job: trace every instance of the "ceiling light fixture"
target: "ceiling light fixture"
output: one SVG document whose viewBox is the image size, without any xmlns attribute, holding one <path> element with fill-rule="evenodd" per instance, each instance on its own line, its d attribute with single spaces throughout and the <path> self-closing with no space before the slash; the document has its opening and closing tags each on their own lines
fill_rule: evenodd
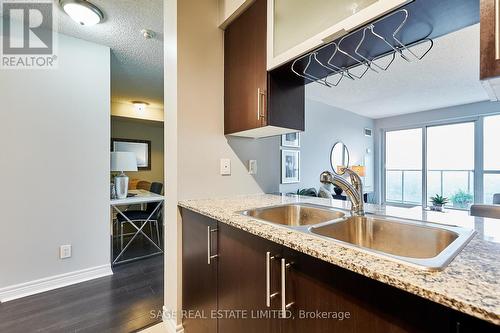
<svg viewBox="0 0 500 333">
<path fill-rule="evenodd" d="M 149 29 L 145 29 L 141 30 L 141 33 L 145 39 L 150 39 L 154 38 L 156 34 L 155 33 L 155 32 Z"/>
<path fill-rule="evenodd" d="M 104 19 L 104 15 L 102 11 L 96 6 L 89 2 L 84 0 L 59 0 L 60 4 L 65 13 L 69 15 L 73 20 L 82 25 L 91 26 L 100 23 Z"/>
<path fill-rule="evenodd" d="M 146 107 L 150 104 L 149 103 L 140 101 L 133 101 L 132 104 L 133 104 L 135 109 L 137 112 L 141 112 L 145 111 Z"/>
</svg>

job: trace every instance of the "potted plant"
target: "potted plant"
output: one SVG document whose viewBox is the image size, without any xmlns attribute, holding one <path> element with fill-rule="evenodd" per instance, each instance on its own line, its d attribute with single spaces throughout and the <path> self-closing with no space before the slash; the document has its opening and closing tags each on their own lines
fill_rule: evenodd
<svg viewBox="0 0 500 333">
<path fill-rule="evenodd" d="M 453 204 L 454 207 L 462 209 L 468 209 L 470 205 L 473 201 L 473 195 L 461 189 L 459 189 L 455 194 L 451 196 L 451 200 Z"/>
<path fill-rule="evenodd" d="M 315 188 L 309 188 L 307 189 L 298 189 L 296 193 L 298 195 L 307 196 L 316 197 L 318 196 L 317 192 Z"/>
<path fill-rule="evenodd" d="M 430 197 L 431 204 L 433 205 L 429 208 L 434 211 L 438 211 L 442 212 L 443 210 L 443 206 L 449 202 L 448 198 L 440 195 L 438 194 L 434 195 L 436 196 Z"/>
</svg>

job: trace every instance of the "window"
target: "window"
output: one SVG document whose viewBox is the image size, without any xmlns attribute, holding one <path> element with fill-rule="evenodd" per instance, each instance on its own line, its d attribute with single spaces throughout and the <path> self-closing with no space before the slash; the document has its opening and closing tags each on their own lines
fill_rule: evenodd
<svg viewBox="0 0 500 333">
<path fill-rule="evenodd" d="M 484 169 L 483 187 L 484 197 L 484 203 L 493 204 L 493 194 L 500 193 L 500 115 L 496 116 L 484 117 L 484 132 L 483 136 L 484 142 L 484 159 L 483 157 Z"/>
<path fill-rule="evenodd" d="M 500 193 L 500 174 L 496 174 L 486 173 L 484 175 L 484 203 L 488 204 L 492 204 L 493 202 L 493 195 L 496 193 Z M 499 204 L 499 201 L 494 203 Z"/>
<path fill-rule="evenodd" d="M 410 129 L 390 131 L 385 131 L 385 168 L 383 172 L 385 179 L 383 191 L 385 195 L 382 201 L 389 203 L 430 205 L 429 201 L 430 197 L 438 194 L 448 198 L 450 208 L 463 209 L 469 209 L 472 203 L 500 204 L 500 114 L 496 115 L 472 117 L 460 123 L 429 124 Z M 494 194 L 499 194 L 494 202 Z"/>
<path fill-rule="evenodd" d="M 474 122 L 427 127 L 427 145 L 426 149 L 427 157 L 427 198 L 437 194 L 450 198 L 449 205 L 459 209 L 468 209 L 474 201 L 474 189 L 473 185 L 474 175 Z"/>
<path fill-rule="evenodd" d="M 386 192 L 386 196 L 385 200 L 389 202 L 407 204 L 421 204 L 422 196 L 422 128 L 386 132 L 386 144 L 385 148 L 386 156 L 385 166 Z"/>
<path fill-rule="evenodd" d="M 441 195 L 450 198 L 449 206 L 459 209 L 468 209 L 474 201 L 474 168 L 475 164 L 474 141 L 475 122 L 467 122 L 463 123 L 429 126 L 411 129 L 386 132 L 385 140 L 385 202 L 405 204 L 420 204 L 427 205 L 430 196 Z M 422 159 L 424 151 L 426 162 Z M 425 173 L 421 172 L 426 164 Z M 424 145 L 423 134 L 425 134 L 425 147 Z M 500 181 L 500 168 L 499 170 L 499 183 Z"/>
</svg>

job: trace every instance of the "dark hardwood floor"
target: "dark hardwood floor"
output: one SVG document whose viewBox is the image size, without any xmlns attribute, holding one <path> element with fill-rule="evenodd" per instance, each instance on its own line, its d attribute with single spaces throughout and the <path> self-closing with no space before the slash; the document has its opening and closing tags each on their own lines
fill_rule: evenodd
<svg viewBox="0 0 500 333">
<path fill-rule="evenodd" d="M 157 312 L 161 310 L 163 305 L 163 254 L 153 257 L 138 261 L 119 265 L 113 268 L 114 275 L 23 298 L 0 304 L 0 333 L 65 332 L 90 332 L 94 333 L 109 332 L 126 333 L 136 331 L 162 320 L 151 315 L 152 311 Z"/>
</svg>

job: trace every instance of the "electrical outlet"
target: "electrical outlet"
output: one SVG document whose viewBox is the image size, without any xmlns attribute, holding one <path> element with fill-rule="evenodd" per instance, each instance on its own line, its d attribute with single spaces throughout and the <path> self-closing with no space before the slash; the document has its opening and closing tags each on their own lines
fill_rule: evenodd
<svg viewBox="0 0 500 333">
<path fill-rule="evenodd" d="M 60 259 L 64 259 L 69 258 L 72 256 L 72 246 L 70 245 L 61 245 L 60 248 Z"/>
<path fill-rule="evenodd" d="M 232 160 L 223 158 L 221 159 L 220 160 L 220 174 L 223 175 L 231 175 L 231 161 Z"/>
<path fill-rule="evenodd" d="M 257 173 L 257 160 L 249 160 L 248 163 L 248 173 L 252 175 L 256 175 Z"/>
</svg>

